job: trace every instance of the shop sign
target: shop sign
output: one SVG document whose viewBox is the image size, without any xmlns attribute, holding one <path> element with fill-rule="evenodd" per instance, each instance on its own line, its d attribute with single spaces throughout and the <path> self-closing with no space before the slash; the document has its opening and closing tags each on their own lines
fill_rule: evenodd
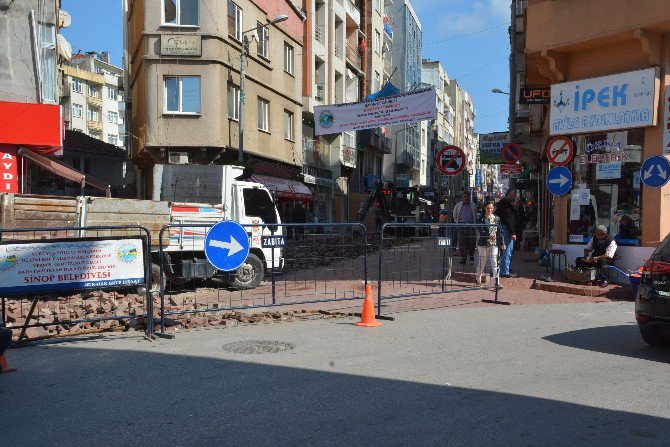
<svg viewBox="0 0 670 447">
<path fill-rule="evenodd" d="M 498 133 L 481 134 L 479 140 L 479 156 L 481 164 L 503 164 L 504 162 L 501 155 L 502 149 L 505 146 L 509 143 L 509 137 L 507 132 L 496 132 Z"/>
<path fill-rule="evenodd" d="M 506 164 L 507 165 L 501 165 L 500 167 L 500 171 L 498 171 L 502 174 L 519 174 L 523 171 L 523 166 L 519 164 L 510 165 Z"/>
<path fill-rule="evenodd" d="M 57 292 L 71 290 L 110 288 L 122 288 L 144 284 L 145 273 L 143 240 L 138 238 L 91 238 L 85 240 L 79 239 L 75 240 L 65 239 L 42 242 L 13 242 L 0 245 L 0 295 Z"/>
<path fill-rule="evenodd" d="M 623 162 L 629 162 L 629 158 L 627 152 L 622 152 L 618 153 L 606 153 L 598 154 L 582 155 L 578 157 L 579 163 L 582 164 L 611 163 L 616 162 L 620 163 Z"/>
<path fill-rule="evenodd" d="M 670 85 L 666 86 L 663 99 L 664 103 L 664 114 L 663 137 L 663 155 L 670 155 Z"/>
<path fill-rule="evenodd" d="M 596 180 L 617 179 L 621 179 L 621 163 L 617 162 L 612 163 L 601 163 L 597 164 L 596 169 Z"/>
<path fill-rule="evenodd" d="M 0 149 L 0 192 L 13 193 L 18 193 L 18 174 L 17 147 L 2 146 Z"/>
<path fill-rule="evenodd" d="M 550 102 L 551 94 L 550 87 L 546 86 L 526 86 L 520 88 L 519 101 L 520 104 L 547 104 Z"/>
<path fill-rule="evenodd" d="M 187 35 L 163 34 L 160 38 L 160 54 L 164 56 L 201 56 L 202 52 L 202 45 L 201 36 L 197 35 Z"/>
<path fill-rule="evenodd" d="M 551 90 L 550 119 L 550 135 L 588 133 L 611 130 L 652 126 L 656 124 L 655 94 L 659 83 L 657 67 L 648 69 L 552 85 Z"/>
<path fill-rule="evenodd" d="M 583 150 L 587 153 L 589 153 L 600 150 L 607 150 L 611 152 L 613 148 L 616 152 L 621 150 L 621 142 L 614 142 L 614 140 L 602 140 L 591 143 L 588 143 Z"/>
</svg>

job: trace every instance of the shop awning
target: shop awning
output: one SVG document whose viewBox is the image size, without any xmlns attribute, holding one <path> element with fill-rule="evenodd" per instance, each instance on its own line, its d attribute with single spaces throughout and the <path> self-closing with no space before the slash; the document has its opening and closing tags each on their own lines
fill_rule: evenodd
<svg viewBox="0 0 670 447">
<path fill-rule="evenodd" d="M 59 162 L 36 153 L 24 148 L 20 148 L 18 152 L 19 155 L 28 159 L 37 165 L 46 170 L 69 180 L 81 184 L 82 186 L 88 185 L 104 191 L 106 197 L 111 197 L 111 191 L 110 186 L 103 183 L 74 169 Z"/>
<path fill-rule="evenodd" d="M 276 177 L 255 174 L 251 176 L 251 180 L 262 184 L 272 192 L 279 198 L 284 198 L 296 200 L 312 200 L 312 195 L 309 189 L 303 184 L 298 181 Z"/>
</svg>

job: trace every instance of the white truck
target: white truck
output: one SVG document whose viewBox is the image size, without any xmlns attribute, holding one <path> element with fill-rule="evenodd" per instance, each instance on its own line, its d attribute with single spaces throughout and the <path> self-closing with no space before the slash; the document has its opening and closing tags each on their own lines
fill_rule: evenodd
<svg viewBox="0 0 670 447">
<path fill-rule="evenodd" d="M 158 285 L 160 258 L 159 251 L 162 244 L 165 258 L 163 278 L 196 279 L 218 277 L 235 289 L 248 289 L 256 287 L 262 282 L 266 270 L 283 268 L 282 248 L 261 248 L 262 236 L 283 236 L 279 216 L 270 193 L 262 184 L 238 179 L 243 173 L 243 169 L 235 166 L 167 165 L 155 165 L 153 200 L 118 199 L 86 196 L 72 197 L 46 196 L 3 193 L 0 197 L 0 229 L 139 225 L 149 229 L 152 243 L 152 274 L 154 284 Z M 250 242 L 250 253 L 243 265 L 233 272 L 219 272 L 207 261 L 204 251 L 205 236 L 210 225 L 223 220 L 233 220 L 245 226 Z M 3 240 L 35 238 L 32 233 L 10 233 L 3 234 Z M 90 234 L 80 232 L 80 236 L 122 235 L 117 231 L 96 230 Z M 56 237 L 73 233 L 54 230 L 49 236 Z M 166 224 L 170 226 L 160 239 L 160 231 Z M 197 224 L 207 224 L 200 228 Z"/>
</svg>

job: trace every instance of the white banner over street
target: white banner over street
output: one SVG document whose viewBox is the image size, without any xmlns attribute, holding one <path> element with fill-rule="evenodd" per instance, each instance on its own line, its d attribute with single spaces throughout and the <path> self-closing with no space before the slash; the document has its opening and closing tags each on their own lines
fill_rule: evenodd
<svg viewBox="0 0 670 447">
<path fill-rule="evenodd" d="M 315 135 L 334 134 L 344 132 L 417 122 L 432 119 L 436 119 L 437 115 L 435 87 L 429 87 L 415 90 L 400 94 L 369 101 L 357 103 L 337 104 L 314 107 L 315 125 Z"/>
</svg>

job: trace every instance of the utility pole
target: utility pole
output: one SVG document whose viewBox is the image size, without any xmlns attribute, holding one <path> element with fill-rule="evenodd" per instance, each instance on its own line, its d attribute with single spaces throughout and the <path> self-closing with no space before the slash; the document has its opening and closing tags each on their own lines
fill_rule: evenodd
<svg viewBox="0 0 670 447">
<path fill-rule="evenodd" d="M 518 87 L 516 84 L 516 73 L 517 69 L 515 56 L 516 52 L 516 0 L 511 0 L 510 14 L 511 20 L 509 32 L 510 36 L 510 58 L 509 62 L 510 68 L 509 108 L 508 125 L 509 130 L 508 133 L 509 142 L 515 142 L 516 137 L 515 133 L 516 101 Z"/>
</svg>

